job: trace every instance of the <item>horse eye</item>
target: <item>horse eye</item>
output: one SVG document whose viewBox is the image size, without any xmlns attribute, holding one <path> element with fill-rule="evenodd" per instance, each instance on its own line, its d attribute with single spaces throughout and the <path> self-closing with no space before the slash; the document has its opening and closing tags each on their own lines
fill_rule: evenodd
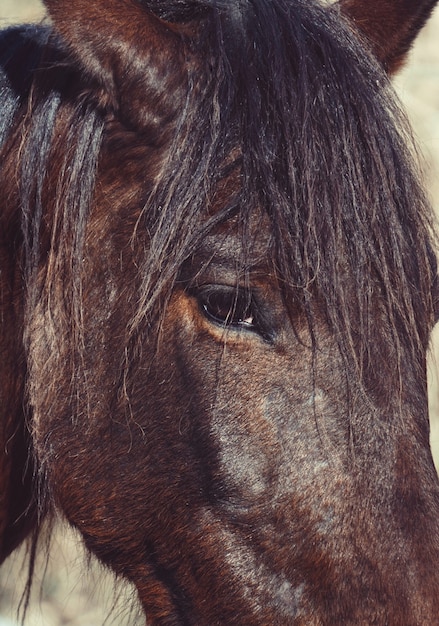
<svg viewBox="0 0 439 626">
<path fill-rule="evenodd" d="M 258 331 L 254 309 L 254 304 L 251 295 L 246 291 L 238 291 L 234 288 L 220 287 L 214 288 L 211 287 L 200 290 L 197 296 L 200 306 L 204 314 L 209 320 L 228 328 L 243 329 Z"/>
</svg>

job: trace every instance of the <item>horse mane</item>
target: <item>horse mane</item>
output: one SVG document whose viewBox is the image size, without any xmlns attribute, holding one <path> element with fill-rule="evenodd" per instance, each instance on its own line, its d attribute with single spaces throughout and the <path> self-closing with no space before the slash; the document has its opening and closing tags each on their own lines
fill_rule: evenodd
<svg viewBox="0 0 439 626">
<path fill-rule="evenodd" d="M 345 358 L 347 380 L 354 364 L 360 381 L 372 360 L 377 371 L 397 365 L 397 380 L 411 367 L 423 381 L 424 355 L 434 318 L 432 288 L 435 273 L 430 208 L 422 190 L 412 155 L 410 131 L 385 75 L 340 17 L 338 10 L 304 0 L 256 0 L 237 2 L 226 0 L 142 0 L 145 8 L 172 22 L 200 21 L 196 44 L 201 64 L 195 75 L 188 75 L 188 88 L 159 180 L 147 199 L 139 225 L 152 235 L 142 266 L 143 288 L 137 312 L 129 324 L 134 334 L 143 320 L 157 316 L 166 304 L 184 262 L 190 258 L 208 232 L 231 216 L 237 216 L 243 233 L 248 233 L 256 212 L 261 211 L 270 219 L 273 261 L 292 318 L 304 311 L 318 350 L 316 320 L 322 312 Z M 76 326 L 81 326 L 80 271 L 85 232 L 102 138 L 112 131 L 105 125 L 108 112 L 100 108 L 71 56 L 48 26 L 15 31 L 20 36 L 14 53 L 4 52 L 10 31 L 3 34 L 0 46 L 2 103 L 0 111 L 5 155 L 13 133 L 21 133 L 22 152 L 19 191 L 29 307 L 38 299 L 37 272 L 41 259 L 40 243 L 42 203 L 50 152 L 56 140 L 54 129 L 60 115 L 69 120 L 63 139 L 66 157 L 60 169 L 62 196 L 57 199 L 58 257 L 68 256 Z M 225 207 L 211 207 L 216 188 L 227 172 L 232 153 L 239 171 L 240 189 Z M 389 381 L 379 375 L 369 385 L 390 399 Z M 379 329 L 373 324 L 378 306 L 384 321 Z M 40 50 L 40 63 L 30 64 L 35 49 Z M 13 83 L 19 69 L 26 80 Z M 387 341 L 376 342 L 377 333 Z"/>
</svg>

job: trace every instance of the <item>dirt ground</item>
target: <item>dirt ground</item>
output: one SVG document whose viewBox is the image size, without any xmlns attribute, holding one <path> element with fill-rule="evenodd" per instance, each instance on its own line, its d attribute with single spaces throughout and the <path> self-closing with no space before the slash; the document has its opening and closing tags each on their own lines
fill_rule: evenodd
<svg viewBox="0 0 439 626">
<path fill-rule="evenodd" d="M 63 525 L 59 525 L 46 564 L 46 557 L 41 554 L 37 569 L 36 582 L 24 626 L 134 626 L 143 623 L 132 600 L 134 592 L 125 586 L 117 587 L 111 577 L 94 561 L 87 560 L 80 546 L 80 540 Z M 423 154 L 425 175 L 435 209 L 439 214 L 439 9 L 421 35 L 410 57 L 409 65 L 398 77 L 395 84 L 406 107 Z M 26 579 L 26 568 L 23 564 L 24 551 L 22 551 L 3 565 L 0 571 L 0 626 L 14 626 L 18 623 L 16 611 Z M 439 329 L 436 330 L 430 366 L 430 409 L 432 432 L 431 438 L 433 450 L 439 463 Z M 39 20 L 42 15 L 42 4 L 37 0 L 0 0 L 0 25 L 28 20 Z"/>
</svg>

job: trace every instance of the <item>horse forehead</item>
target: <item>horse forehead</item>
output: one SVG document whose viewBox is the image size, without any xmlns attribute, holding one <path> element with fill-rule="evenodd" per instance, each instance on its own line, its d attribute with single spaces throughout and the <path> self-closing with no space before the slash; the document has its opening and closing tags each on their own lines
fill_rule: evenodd
<svg viewBox="0 0 439 626">
<path fill-rule="evenodd" d="M 213 231 L 204 237 L 196 251 L 194 259 L 204 265 L 211 265 L 231 270 L 258 271 L 265 273 L 271 271 L 272 234 L 268 217 L 258 212 L 243 226 L 238 216 L 216 226 Z"/>
</svg>

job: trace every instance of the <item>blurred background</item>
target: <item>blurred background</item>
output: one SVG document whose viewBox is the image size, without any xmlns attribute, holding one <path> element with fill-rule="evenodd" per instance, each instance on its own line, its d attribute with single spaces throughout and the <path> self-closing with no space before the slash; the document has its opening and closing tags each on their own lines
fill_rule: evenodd
<svg viewBox="0 0 439 626">
<path fill-rule="evenodd" d="M 135 594 L 127 585 L 118 583 L 96 563 L 83 552 L 80 539 L 60 521 L 52 538 L 49 555 L 45 549 L 38 555 L 34 588 L 24 626 L 136 626 L 143 623 L 135 603 Z M 439 217 L 439 9 L 422 33 L 411 54 L 408 65 L 397 77 L 395 85 L 410 117 L 422 156 L 422 168 L 436 213 Z M 0 626 L 14 626 L 18 623 L 17 612 L 27 577 L 27 562 L 24 548 L 8 560 L 0 570 Z M 433 337 L 429 368 L 429 391 L 432 449 L 439 467 L 439 327 Z M 44 13 L 40 0 L 0 0 L 0 27 L 13 23 L 42 20 Z"/>
<path fill-rule="evenodd" d="M 18 23 L 25 21 L 39 21 L 44 15 L 44 11 L 42 3 L 40 0 L 1 0 L 0 7 L 0 26 L 4 26 L 5 24 Z"/>
</svg>

